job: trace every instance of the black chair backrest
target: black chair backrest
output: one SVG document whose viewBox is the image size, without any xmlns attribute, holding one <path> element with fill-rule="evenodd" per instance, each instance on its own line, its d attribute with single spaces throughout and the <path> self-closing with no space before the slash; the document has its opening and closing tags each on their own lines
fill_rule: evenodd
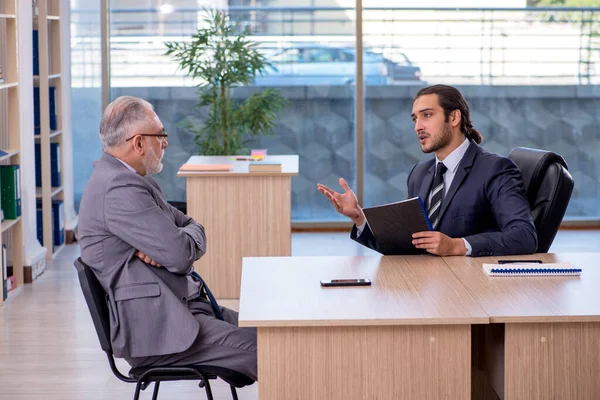
<svg viewBox="0 0 600 400">
<path fill-rule="evenodd" d="M 520 147 L 515 149 L 507 156 L 520 168 L 538 237 L 538 253 L 546 253 L 549 249 L 559 228 L 569 203 L 574 186 L 574 181 L 568 170 L 566 161 L 559 154 L 548 151 Z"/>
<path fill-rule="evenodd" d="M 94 271 L 79 258 L 74 263 L 75 267 L 77 271 L 80 284 L 82 290 L 94 324 L 102 349 L 107 352 L 112 353 L 112 349 L 110 339 L 110 329 L 109 312 L 106 293 L 93 272 Z"/>
</svg>

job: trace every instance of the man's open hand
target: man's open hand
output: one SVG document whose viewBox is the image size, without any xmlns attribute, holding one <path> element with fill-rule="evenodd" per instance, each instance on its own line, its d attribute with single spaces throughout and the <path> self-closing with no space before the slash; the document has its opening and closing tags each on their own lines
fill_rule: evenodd
<svg viewBox="0 0 600 400">
<path fill-rule="evenodd" d="M 339 178 L 339 183 L 344 191 L 344 193 L 337 192 L 324 185 L 320 184 L 317 185 L 319 191 L 328 198 L 338 213 L 350 218 L 358 227 L 364 222 L 365 218 L 361 208 L 359 206 L 356 196 L 343 178 Z"/>
</svg>

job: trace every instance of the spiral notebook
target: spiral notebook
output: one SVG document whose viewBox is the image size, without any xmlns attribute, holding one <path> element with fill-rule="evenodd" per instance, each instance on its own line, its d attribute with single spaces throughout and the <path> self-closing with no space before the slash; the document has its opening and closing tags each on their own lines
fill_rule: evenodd
<svg viewBox="0 0 600 400">
<path fill-rule="evenodd" d="M 367 208 L 363 209 L 368 224 L 378 245 L 379 251 L 385 255 L 397 255 L 420 254 L 425 251 L 416 248 L 412 243 L 412 234 L 417 232 L 433 230 L 427 214 L 422 200 L 418 197 L 414 197 L 406 200 L 379 206 Z"/>
<path fill-rule="evenodd" d="M 568 263 L 549 263 L 545 264 L 529 263 L 518 264 L 514 263 L 512 264 L 483 264 L 483 268 L 487 275 L 492 276 L 542 276 L 565 275 L 580 275 L 582 269 L 574 266 Z"/>
</svg>

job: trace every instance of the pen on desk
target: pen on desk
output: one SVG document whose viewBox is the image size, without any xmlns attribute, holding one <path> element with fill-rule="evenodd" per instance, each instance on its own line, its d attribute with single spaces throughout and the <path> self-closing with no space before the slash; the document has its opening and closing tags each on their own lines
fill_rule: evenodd
<svg viewBox="0 0 600 400">
<path fill-rule="evenodd" d="M 542 260 L 498 260 L 498 264 L 504 264 L 519 263 L 517 264 L 524 263 L 536 263 L 541 264 L 543 263 Z"/>
</svg>

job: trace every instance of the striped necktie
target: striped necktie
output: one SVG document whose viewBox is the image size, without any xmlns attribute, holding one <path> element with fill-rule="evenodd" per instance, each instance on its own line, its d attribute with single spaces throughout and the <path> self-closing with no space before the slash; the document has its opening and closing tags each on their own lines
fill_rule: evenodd
<svg viewBox="0 0 600 400">
<path fill-rule="evenodd" d="M 444 175 L 447 170 L 447 168 L 442 162 L 438 162 L 436 170 L 436 174 L 433 182 L 431 194 L 430 199 L 430 206 L 428 212 L 429 218 L 432 224 L 433 230 L 437 230 L 437 227 L 439 223 L 439 218 L 443 196 L 444 196 Z"/>
</svg>

